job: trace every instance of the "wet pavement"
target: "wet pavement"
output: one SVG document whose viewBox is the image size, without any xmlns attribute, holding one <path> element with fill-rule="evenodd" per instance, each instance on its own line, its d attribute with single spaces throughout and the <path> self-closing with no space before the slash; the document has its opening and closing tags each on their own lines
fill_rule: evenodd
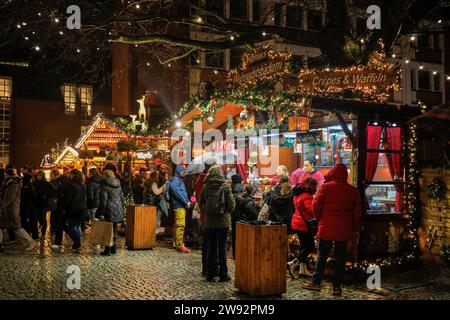
<svg viewBox="0 0 450 320">
<path fill-rule="evenodd" d="M 166 299 L 185 300 L 243 300 L 252 298 L 238 292 L 234 285 L 234 263 L 229 259 L 229 267 L 232 281 L 228 283 L 208 283 L 201 275 L 201 250 L 193 250 L 187 254 L 177 252 L 165 241 L 159 241 L 156 249 L 131 251 L 125 249 L 124 237 L 120 237 L 118 253 L 114 256 L 101 256 L 98 249 L 91 247 L 88 234 L 84 236 L 82 252 L 78 255 L 70 251 L 71 240 L 65 239 L 66 249 L 62 251 L 51 250 L 49 237 L 39 243 L 33 251 L 27 252 L 21 251 L 16 244 L 7 245 L 4 253 L 0 253 L 0 299 L 6 300 L 15 299 L 131 299 L 162 300 Z M 323 289 L 319 292 L 305 290 L 300 286 L 307 280 L 293 280 L 287 275 L 287 292 L 280 296 L 263 297 L 263 299 L 310 300 L 340 299 L 359 300 L 432 299 L 450 299 L 450 278 L 442 276 L 434 279 L 423 277 L 419 279 L 413 275 L 408 277 L 404 275 L 402 279 L 390 278 L 378 292 L 370 292 L 364 284 L 343 286 L 343 297 L 334 297 L 331 293 L 331 283 L 326 281 Z M 68 289 L 67 282 L 72 273 L 67 273 L 69 266 L 79 266 L 80 274 L 80 289 Z M 396 285 L 401 283 L 400 288 L 413 284 L 426 283 L 426 286 L 397 291 Z"/>
</svg>

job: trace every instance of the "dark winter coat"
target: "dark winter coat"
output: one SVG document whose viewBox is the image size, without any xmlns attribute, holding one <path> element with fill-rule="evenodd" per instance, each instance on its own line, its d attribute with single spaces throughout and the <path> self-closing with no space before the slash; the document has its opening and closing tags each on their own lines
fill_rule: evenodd
<svg viewBox="0 0 450 320">
<path fill-rule="evenodd" d="M 313 202 L 314 198 L 312 194 L 307 192 L 302 193 L 294 196 L 294 202 L 295 212 L 292 218 L 291 227 L 292 230 L 303 232 L 309 232 L 306 224 L 302 216 L 308 221 L 313 218 Z"/>
<path fill-rule="evenodd" d="M 50 196 L 51 192 L 51 187 L 48 181 L 42 180 L 35 180 L 34 185 L 36 192 L 37 199 L 36 203 L 36 207 L 39 208 L 48 208 L 48 200 Z"/>
<path fill-rule="evenodd" d="M 287 225 L 290 229 L 291 220 L 294 212 L 293 197 L 292 191 L 285 195 L 281 195 L 281 187 L 277 184 L 270 193 L 269 203 L 270 205 L 270 209 L 269 220 L 276 222 L 281 222 Z"/>
<path fill-rule="evenodd" d="M 254 200 L 252 196 L 245 194 L 241 194 L 235 198 L 236 203 L 235 214 L 235 219 L 236 221 L 243 220 L 249 221 L 256 220 L 258 215 L 257 209 Z"/>
<path fill-rule="evenodd" d="M 0 229 L 4 229 L 17 230 L 21 228 L 20 217 L 20 209 L 21 187 L 21 178 L 17 176 L 8 177 L 4 185 L 4 189 L 3 196 L 0 208 Z"/>
<path fill-rule="evenodd" d="M 86 188 L 82 183 L 71 180 L 65 187 L 63 191 L 62 206 L 65 211 L 66 217 L 75 217 L 80 218 L 85 215 L 87 210 L 86 199 Z"/>
<path fill-rule="evenodd" d="M 189 201 L 187 191 L 184 183 L 181 177 L 181 173 L 184 167 L 180 166 L 177 166 L 174 177 L 169 182 L 169 190 L 168 190 L 173 210 L 174 209 L 184 208 L 188 205 Z"/>
<path fill-rule="evenodd" d="M 123 222 L 124 218 L 124 196 L 121 188 L 121 184 L 119 179 L 115 178 L 107 178 L 103 180 L 100 197 L 100 205 L 98 209 L 99 214 L 103 214 L 106 221 L 117 223 Z"/>
<path fill-rule="evenodd" d="M 210 170 L 207 176 L 206 176 L 204 185 L 202 189 L 199 204 L 202 211 L 204 210 L 204 206 L 206 202 L 206 190 L 209 188 L 214 188 L 216 189 L 223 185 L 223 187 L 225 198 L 225 213 L 221 215 L 210 215 L 206 212 L 205 216 L 205 220 L 204 227 L 212 229 L 222 229 L 231 227 L 231 214 L 235 208 L 235 202 L 230 185 L 226 184 L 223 176 L 220 171 L 219 167 L 218 166 L 216 170 Z"/>
<path fill-rule="evenodd" d="M 313 204 L 313 209 L 314 215 L 319 222 L 318 227 L 318 232 L 317 236 L 321 239 L 325 240 L 344 241 L 349 241 L 353 239 L 353 235 L 359 228 L 361 216 L 361 204 L 360 195 L 357 188 L 352 186 L 346 182 L 348 175 L 346 166 L 342 164 L 337 164 L 334 168 L 329 171 L 326 177 L 326 182 L 321 186 L 316 195 Z"/>
<path fill-rule="evenodd" d="M 33 184 L 32 183 L 28 183 L 26 184 L 22 182 L 21 193 L 21 211 L 25 213 L 26 212 L 28 212 L 36 207 L 36 192 Z"/>
<path fill-rule="evenodd" d="M 100 206 L 101 191 L 103 178 L 100 175 L 96 175 L 89 178 L 87 184 L 87 205 L 88 209 L 92 209 L 97 208 Z"/>
</svg>

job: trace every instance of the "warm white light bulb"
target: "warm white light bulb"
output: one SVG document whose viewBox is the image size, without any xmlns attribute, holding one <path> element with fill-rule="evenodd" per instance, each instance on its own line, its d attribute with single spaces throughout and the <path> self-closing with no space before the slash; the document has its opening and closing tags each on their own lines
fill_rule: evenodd
<svg viewBox="0 0 450 320">
<path fill-rule="evenodd" d="M 420 67 L 419 65 L 419 68 L 421 71 L 424 67 L 421 65 Z"/>
<path fill-rule="evenodd" d="M 35 49 L 36 51 L 40 51 L 40 47 L 38 46 L 36 46 Z"/>
<path fill-rule="evenodd" d="M 411 36 L 410 39 L 412 41 L 416 40 L 415 39 L 415 36 Z"/>
<path fill-rule="evenodd" d="M 135 9 L 137 9 L 141 8 L 140 7 L 139 3 L 138 5 L 137 3 L 135 7 L 137 8 Z"/>
</svg>

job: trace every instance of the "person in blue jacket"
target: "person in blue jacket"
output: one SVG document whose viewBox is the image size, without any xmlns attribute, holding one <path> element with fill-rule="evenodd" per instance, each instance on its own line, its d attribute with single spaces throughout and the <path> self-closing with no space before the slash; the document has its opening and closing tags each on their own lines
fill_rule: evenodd
<svg viewBox="0 0 450 320">
<path fill-rule="evenodd" d="M 185 167 L 178 165 L 175 170 L 174 177 L 170 181 L 168 185 L 168 189 L 170 202 L 175 214 L 175 220 L 173 234 L 173 245 L 178 251 L 186 253 L 190 251 L 184 244 L 185 219 L 186 215 L 186 209 L 191 208 L 191 203 L 190 203 L 185 185 L 182 179 L 182 173 Z"/>
</svg>

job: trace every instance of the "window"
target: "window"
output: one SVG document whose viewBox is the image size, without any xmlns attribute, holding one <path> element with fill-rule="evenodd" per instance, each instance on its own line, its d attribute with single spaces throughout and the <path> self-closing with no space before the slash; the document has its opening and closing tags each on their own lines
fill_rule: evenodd
<svg viewBox="0 0 450 320">
<path fill-rule="evenodd" d="M 224 1 L 222 0 L 206 0 L 205 4 L 205 8 L 209 11 L 211 11 L 219 15 L 224 16 Z"/>
<path fill-rule="evenodd" d="M 287 8 L 286 13 L 286 26 L 288 27 L 297 28 L 301 28 L 302 26 L 302 7 L 297 5 L 292 5 Z"/>
<path fill-rule="evenodd" d="M 0 99 L 3 100 L 8 100 L 8 102 L 11 98 L 12 90 L 12 79 L 7 77 L 0 77 Z"/>
<path fill-rule="evenodd" d="M 352 146 L 342 130 L 341 126 L 331 126 L 326 128 L 317 130 L 310 130 L 310 132 L 318 131 L 322 131 L 322 142 L 308 143 L 304 143 L 302 149 L 303 160 L 319 158 L 316 164 L 320 167 L 332 167 L 338 163 L 349 165 L 352 153 Z M 351 131 L 352 129 L 351 123 L 348 126 Z"/>
<path fill-rule="evenodd" d="M 65 107 L 65 114 L 68 115 L 75 115 L 76 111 L 76 102 L 77 88 L 75 84 L 64 84 L 61 88 L 64 99 Z"/>
<path fill-rule="evenodd" d="M 434 91 L 441 91 L 441 85 L 440 76 L 439 74 L 435 74 L 434 77 Z"/>
<path fill-rule="evenodd" d="M 418 75 L 418 88 L 421 90 L 430 90 L 430 73 L 429 71 L 419 70 Z"/>
<path fill-rule="evenodd" d="M 307 13 L 308 17 L 307 18 L 308 26 L 308 30 L 319 31 L 322 29 L 322 16 L 321 11 L 317 10 L 308 10 Z"/>
<path fill-rule="evenodd" d="M 253 13 L 252 18 L 253 22 L 261 22 L 261 0 L 253 0 Z"/>
<path fill-rule="evenodd" d="M 82 131 L 88 127 L 90 122 L 90 118 L 92 114 L 92 102 L 93 98 L 92 87 L 90 86 L 81 86 L 78 88 L 78 92 L 81 104 L 81 125 Z"/>
<path fill-rule="evenodd" d="M 230 0 L 230 17 L 235 19 L 246 20 L 248 19 L 248 15 L 247 0 Z"/>
<path fill-rule="evenodd" d="M 11 106 L 12 84 L 12 79 L 8 77 L 0 77 L 0 142 L 0 159 L 5 162 L 9 162 L 9 155 L 10 147 L 9 142 L 10 138 L 11 114 Z"/>
<path fill-rule="evenodd" d="M 411 69 L 410 71 L 411 81 L 411 88 L 412 90 L 416 90 L 416 81 L 417 83 L 416 75 L 416 71 L 415 69 Z"/>
<path fill-rule="evenodd" d="M 206 53 L 205 56 L 205 67 L 209 68 L 213 68 L 224 69 L 224 52 L 220 51 L 222 52 L 218 52 Z"/>
<path fill-rule="evenodd" d="M 418 47 L 425 48 L 429 48 L 430 46 L 429 39 L 428 35 L 418 35 Z"/>
<path fill-rule="evenodd" d="M 281 3 L 275 3 L 274 6 L 274 25 L 281 26 L 282 14 L 282 7 Z"/>
<path fill-rule="evenodd" d="M 403 198 L 405 193 L 404 174 L 404 170 L 401 159 L 402 151 L 402 132 L 400 127 L 385 125 L 367 125 L 367 145 L 365 179 L 366 213 L 371 214 L 402 213 L 404 206 Z"/>
<path fill-rule="evenodd" d="M 440 34 L 438 33 L 434 33 L 433 36 L 433 47 L 436 49 L 440 49 Z"/>
</svg>

